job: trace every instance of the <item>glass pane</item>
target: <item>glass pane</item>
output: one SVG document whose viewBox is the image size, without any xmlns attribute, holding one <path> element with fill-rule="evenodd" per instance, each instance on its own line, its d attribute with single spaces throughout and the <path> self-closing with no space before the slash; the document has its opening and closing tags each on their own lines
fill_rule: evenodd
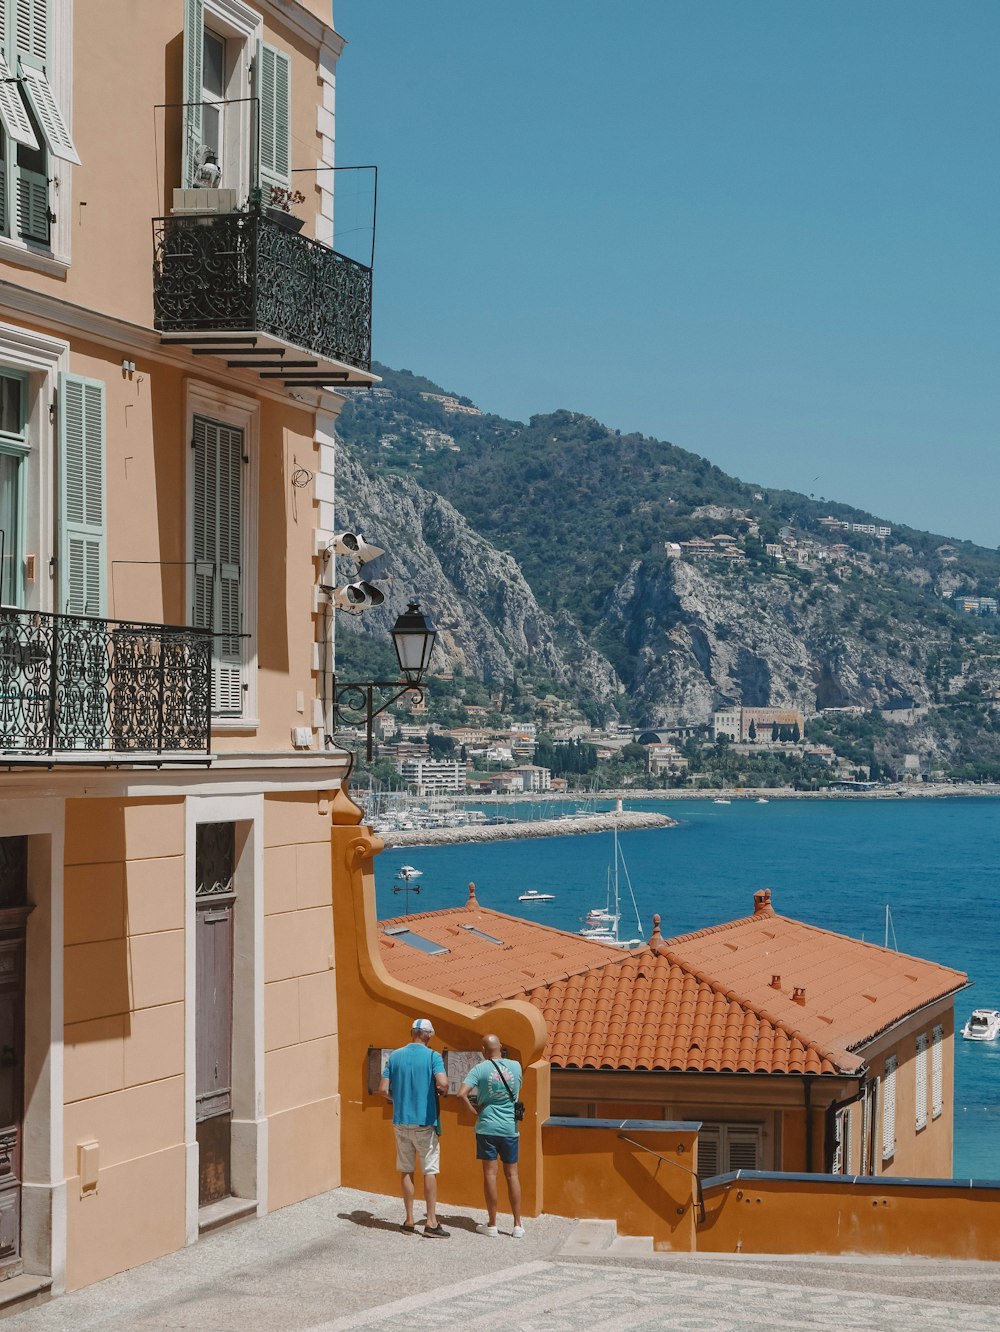
<svg viewBox="0 0 1000 1332">
<path fill-rule="evenodd" d="M 0 603 L 12 605 L 18 594 L 18 581 L 19 535 L 17 529 L 18 499 L 18 471 L 21 460 L 8 454 L 0 453 Z"/>
<path fill-rule="evenodd" d="M 217 162 L 220 151 L 220 131 L 221 115 L 219 107 L 206 103 L 203 107 L 203 126 L 202 139 L 204 144 L 211 149 Z"/>
<path fill-rule="evenodd" d="M 22 433 L 22 395 L 23 385 L 21 380 L 0 376 L 0 432 L 18 435 Z"/>
<path fill-rule="evenodd" d="M 206 97 L 222 98 L 224 90 L 224 73 L 225 53 L 224 42 L 213 34 L 206 31 L 204 35 L 203 56 L 203 85 Z"/>
</svg>

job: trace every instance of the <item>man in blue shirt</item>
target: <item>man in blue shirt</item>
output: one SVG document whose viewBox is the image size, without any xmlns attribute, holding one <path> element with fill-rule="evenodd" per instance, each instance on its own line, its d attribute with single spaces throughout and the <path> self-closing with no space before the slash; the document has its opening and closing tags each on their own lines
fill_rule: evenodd
<svg viewBox="0 0 1000 1332">
<path fill-rule="evenodd" d="M 414 1210 L 414 1176 L 416 1157 L 420 1158 L 427 1215 L 423 1232 L 426 1237 L 447 1237 L 448 1233 L 436 1220 L 436 1176 L 440 1168 L 440 1124 L 438 1096 L 447 1093 L 448 1082 L 441 1054 L 428 1048 L 434 1032 L 432 1023 L 425 1017 L 413 1022 L 410 1044 L 391 1052 L 378 1091 L 392 1103 L 397 1160 L 396 1167 L 401 1175 L 405 1217 L 401 1230 L 409 1235 L 415 1233 Z"/>
<path fill-rule="evenodd" d="M 522 1082 L 522 1070 L 519 1062 L 502 1057 L 502 1046 L 498 1037 L 490 1033 L 482 1042 L 483 1060 L 469 1071 L 459 1092 L 467 1107 L 473 1109 L 470 1097 L 475 1093 L 477 1104 L 476 1134 L 477 1158 L 482 1162 L 485 1198 L 488 1215 L 487 1224 L 477 1226 L 478 1233 L 497 1238 L 498 1178 L 498 1158 L 503 1164 L 513 1221 L 513 1238 L 523 1238 L 525 1233 L 521 1215 L 521 1194 L 518 1171 L 519 1139 L 514 1107 Z"/>
</svg>

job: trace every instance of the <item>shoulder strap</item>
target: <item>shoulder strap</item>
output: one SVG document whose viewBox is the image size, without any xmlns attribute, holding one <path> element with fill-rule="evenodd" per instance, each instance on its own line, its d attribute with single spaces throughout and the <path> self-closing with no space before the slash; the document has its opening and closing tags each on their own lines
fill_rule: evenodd
<svg viewBox="0 0 1000 1332">
<path fill-rule="evenodd" d="M 514 1095 L 500 1066 L 497 1061 L 490 1059 L 491 1063 L 497 1071 L 503 1082 L 509 1096 L 512 1101 L 516 1101 Z"/>
</svg>

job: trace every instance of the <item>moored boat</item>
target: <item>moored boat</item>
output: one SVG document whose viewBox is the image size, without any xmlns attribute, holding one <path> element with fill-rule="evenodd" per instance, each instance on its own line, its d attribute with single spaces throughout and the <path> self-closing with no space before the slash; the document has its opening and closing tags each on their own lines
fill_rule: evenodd
<svg viewBox="0 0 1000 1332">
<path fill-rule="evenodd" d="M 542 893 L 535 890 L 528 890 L 517 898 L 519 902 L 550 902 L 555 900 L 554 894 Z"/>
<path fill-rule="evenodd" d="M 965 1039 L 979 1041 L 992 1041 L 1000 1037 L 1000 1010 L 977 1009 L 972 1012 L 961 1033 Z"/>
</svg>

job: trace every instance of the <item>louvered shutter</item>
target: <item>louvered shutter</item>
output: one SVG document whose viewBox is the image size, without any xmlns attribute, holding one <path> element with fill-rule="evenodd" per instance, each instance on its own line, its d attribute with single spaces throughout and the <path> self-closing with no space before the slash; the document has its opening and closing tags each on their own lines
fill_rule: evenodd
<svg viewBox="0 0 1000 1332">
<path fill-rule="evenodd" d="M 726 1144 L 725 1159 L 727 1172 L 742 1170 L 758 1170 L 760 1166 L 762 1140 L 760 1127 L 754 1126 L 737 1126 L 731 1125 L 726 1128 Z"/>
<path fill-rule="evenodd" d="M 213 713 L 224 716 L 241 716 L 243 709 L 243 681 L 241 627 L 241 585 L 243 431 L 234 427 L 196 415 L 193 433 L 194 471 L 193 497 L 194 625 L 213 630 Z"/>
<path fill-rule="evenodd" d="M 932 1029 L 932 1117 L 937 1118 L 943 1112 L 943 1027 L 936 1024 Z"/>
<path fill-rule="evenodd" d="M 48 202 L 48 182 L 46 177 L 20 167 L 18 171 L 16 197 L 18 233 L 24 238 L 34 240 L 47 245 L 50 238 L 50 218 Z"/>
<path fill-rule="evenodd" d="M 831 1170 L 832 1174 L 846 1174 L 850 1172 L 851 1158 L 851 1113 L 849 1107 L 837 1112 L 835 1119 L 835 1129 L 836 1139 Z"/>
<path fill-rule="evenodd" d="M 59 612 L 98 617 L 105 616 L 106 556 L 105 476 L 105 385 L 100 381 L 64 374 L 60 376 L 59 411 L 60 454 L 59 459 L 60 529 L 58 566 Z"/>
<path fill-rule="evenodd" d="M 15 142 L 37 150 L 39 145 L 17 85 L 13 80 L 11 68 L 1 50 L 0 52 L 0 119 L 9 139 Z M 0 16 L 3 12 L 3 0 L 0 0 Z"/>
<path fill-rule="evenodd" d="M 290 186 L 291 84 L 291 63 L 288 54 L 261 42 L 258 49 L 258 89 L 260 128 L 260 164 L 261 180 L 264 185 Z"/>
<path fill-rule="evenodd" d="M 19 54 L 25 60 L 40 67 L 45 65 L 49 59 L 50 17 L 48 0 L 15 0 L 14 11 L 14 36 Z"/>
<path fill-rule="evenodd" d="M 697 1176 L 702 1180 L 716 1176 L 720 1173 L 721 1149 L 721 1127 L 717 1125 L 709 1125 L 703 1124 L 698 1133 L 697 1144 Z"/>
<path fill-rule="evenodd" d="M 928 1043 L 926 1034 L 921 1033 L 916 1038 L 915 1081 L 915 1126 L 918 1131 L 926 1127 L 927 1121 L 927 1053 Z"/>
<path fill-rule="evenodd" d="M 203 52 L 204 32 L 204 0 L 184 0 L 183 69 L 184 106 L 183 111 L 183 184 L 186 189 L 192 187 L 195 180 L 197 150 L 202 143 Z"/>
<path fill-rule="evenodd" d="M 895 1155 L 896 1136 L 895 1132 L 896 1104 L 895 1092 L 897 1061 L 896 1056 L 891 1055 L 886 1058 L 882 1086 L 882 1161 L 891 1159 Z"/>
<path fill-rule="evenodd" d="M 56 157 L 80 165 L 80 160 L 63 116 L 44 72 L 24 66 L 22 71 L 24 88 L 44 137 L 49 152 Z"/>
</svg>

